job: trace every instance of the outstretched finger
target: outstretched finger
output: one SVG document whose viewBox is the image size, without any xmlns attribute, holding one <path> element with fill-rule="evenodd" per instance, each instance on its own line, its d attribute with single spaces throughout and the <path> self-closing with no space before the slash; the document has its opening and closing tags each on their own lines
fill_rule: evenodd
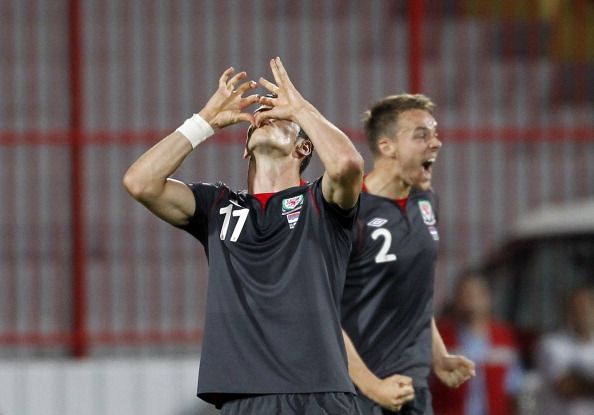
<svg viewBox="0 0 594 415">
<path fill-rule="evenodd" d="M 256 94 L 242 98 L 240 101 L 239 106 L 241 110 L 242 110 L 249 106 L 258 102 L 260 97 Z"/>
<path fill-rule="evenodd" d="M 254 89 L 257 85 L 255 81 L 249 81 L 242 83 L 234 92 L 234 94 L 238 95 L 242 95 L 247 91 L 251 89 Z"/>
<path fill-rule="evenodd" d="M 258 128 L 269 120 L 276 117 L 273 116 L 275 115 L 273 109 L 272 109 L 264 111 L 260 111 L 254 114 L 254 123 Z"/>
<path fill-rule="evenodd" d="M 247 73 L 244 71 L 243 71 L 236 74 L 228 81 L 226 85 L 227 87 L 231 87 L 231 90 L 233 90 L 236 83 L 242 79 L 245 79 L 243 78 L 247 77 Z"/>
<path fill-rule="evenodd" d="M 267 96 L 260 96 L 258 100 L 259 104 L 265 106 L 271 107 L 275 107 L 276 105 L 277 99 L 275 96 L 271 96 L 265 95 Z"/>
<path fill-rule="evenodd" d="M 260 85 L 267 89 L 274 94 L 278 94 L 278 92 L 280 89 L 277 85 L 273 83 L 262 77 L 260 77 L 259 82 Z"/>
<path fill-rule="evenodd" d="M 288 86 L 294 88 L 294 87 L 282 62 L 279 56 L 271 60 L 271 68 L 274 76 L 279 86 Z"/>
<path fill-rule="evenodd" d="M 222 87 L 226 87 L 227 85 L 227 81 L 230 75 L 231 76 L 234 72 L 234 68 L 232 67 L 228 67 L 223 73 L 219 79 L 219 87 L 224 86 Z"/>
</svg>

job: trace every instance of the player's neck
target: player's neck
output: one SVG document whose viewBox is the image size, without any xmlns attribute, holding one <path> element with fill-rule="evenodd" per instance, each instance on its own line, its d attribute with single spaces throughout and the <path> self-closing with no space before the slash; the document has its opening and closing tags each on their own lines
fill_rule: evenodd
<svg viewBox="0 0 594 415">
<path fill-rule="evenodd" d="M 258 157 L 257 162 L 253 157 L 250 163 L 248 174 L 248 191 L 250 194 L 267 193 L 275 193 L 294 186 L 299 186 L 300 180 L 298 166 L 292 158 L 278 158 Z"/>
<path fill-rule="evenodd" d="M 384 163 L 378 160 L 374 163 L 374 168 L 365 178 L 365 185 L 369 193 L 380 196 L 392 199 L 404 199 L 408 197 L 411 190 L 411 186 L 404 182 L 398 173 Z"/>
</svg>

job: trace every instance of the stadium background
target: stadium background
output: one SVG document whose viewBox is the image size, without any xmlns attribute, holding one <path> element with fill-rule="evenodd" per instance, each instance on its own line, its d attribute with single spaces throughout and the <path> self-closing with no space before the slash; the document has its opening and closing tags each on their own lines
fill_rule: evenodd
<svg viewBox="0 0 594 415">
<path fill-rule="evenodd" d="M 544 203 L 580 198 L 594 194 L 594 4 L 589 0 L 525 0 L 505 3 L 484 0 L 410 1 L 307 0 L 183 1 L 133 0 L 0 0 L 0 194 L 0 386 L 0 414 L 133 413 L 183 413 L 148 403 L 157 388 L 173 406 L 193 395 L 205 305 L 206 261 L 198 242 L 156 219 L 127 195 L 120 183 L 125 170 L 145 149 L 179 125 L 213 93 L 220 73 L 229 66 L 271 79 L 268 58 L 281 56 L 296 87 L 332 121 L 349 134 L 372 166 L 360 124 L 362 110 L 385 95 L 407 91 L 426 93 L 436 102 L 440 137 L 444 144 L 434 174 L 434 186 L 440 196 L 441 251 L 437 287 L 438 305 L 446 298 L 455 272 L 484 258 L 505 236 L 517 218 Z M 245 164 L 241 157 L 245 127 L 241 125 L 211 139 L 188 159 L 177 176 L 185 180 L 223 180 L 233 187 L 244 187 Z M 68 372 L 83 365 L 90 391 L 71 397 L 79 382 Z M 136 358 L 147 365 L 124 376 L 123 368 Z M 124 389 L 114 394 L 106 392 L 118 374 Z M 316 160 L 305 175 L 311 180 L 322 172 Z M 153 364 L 168 372 L 171 381 L 164 381 Z M 121 403 L 128 394 L 145 403 Z M 148 385 L 156 375 L 164 388 Z"/>
</svg>

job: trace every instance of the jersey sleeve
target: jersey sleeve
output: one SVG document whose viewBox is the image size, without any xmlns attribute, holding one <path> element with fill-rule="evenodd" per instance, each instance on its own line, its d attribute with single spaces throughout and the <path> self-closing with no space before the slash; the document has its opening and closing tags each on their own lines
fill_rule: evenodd
<svg viewBox="0 0 594 415">
<path fill-rule="evenodd" d="M 217 197 L 221 189 L 221 184 L 197 183 L 194 183 L 187 185 L 193 193 L 195 200 L 196 209 L 188 224 L 179 227 L 189 233 L 197 239 L 207 248 L 208 238 L 208 230 L 209 216 Z"/>
<path fill-rule="evenodd" d="M 347 209 L 343 209 L 337 205 L 326 201 L 323 195 L 322 188 L 322 178 L 318 178 L 313 184 L 313 191 L 316 203 L 327 215 L 339 223 L 341 227 L 346 228 L 350 231 L 354 225 L 358 210 L 360 201 L 360 196 L 353 208 Z"/>
</svg>

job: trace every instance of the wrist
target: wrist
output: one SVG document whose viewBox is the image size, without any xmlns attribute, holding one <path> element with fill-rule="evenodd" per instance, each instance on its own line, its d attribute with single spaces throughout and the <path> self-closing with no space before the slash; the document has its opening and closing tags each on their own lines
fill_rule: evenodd
<svg viewBox="0 0 594 415">
<path fill-rule="evenodd" d="M 436 369 L 440 368 L 442 367 L 447 356 L 447 354 L 441 354 L 441 353 L 433 357 L 433 368 Z"/>
<path fill-rule="evenodd" d="M 311 104 L 307 101 L 304 100 L 303 104 L 298 107 L 293 113 L 293 121 L 298 123 L 298 122 L 302 117 L 306 117 L 311 114 L 317 113 L 318 112 L 316 108 Z"/>
<path fill-rule="evenodd" d="M 175 130 L 182 134 L 191 143 L 193 150 L 202 142 L 215 133 L 211 125 L 199 114 L 195 114 L 189 118 L 179 127 Z"/>
<path fill-rule="evenodd" d="M 363 394 L 374 400 L 376 399 L 377 395 L 376 391 L 377 391 L 382 380 L 374 376 L 369 376 L 365 381 L 358 385 L 357 385 Z"/>
</svg>

